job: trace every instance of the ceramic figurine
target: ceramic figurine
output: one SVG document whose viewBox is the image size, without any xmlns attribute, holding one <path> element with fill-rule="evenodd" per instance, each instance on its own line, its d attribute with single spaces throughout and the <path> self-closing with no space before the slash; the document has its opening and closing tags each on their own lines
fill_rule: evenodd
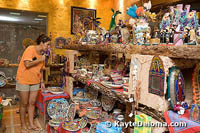
<svg viewBox="0 0 200 133">
<path fill-rule="evenodd" d="M 189 43 L 190 38 L 189 34 L 190 30 L 187 28 L 185 28 L 184 33 L 184 43 Z"/>
<path fill-rule="evenodd" d="M 170 43 L 169 42 L 169 32 L 166 28 L 165 38 L 166 36 L 166 44 Z"/>
<path fill-rule="evenodd" d="M 113 13 L 112 18 L 110 24 L 109 30 L 112 31 L 113 29 L 113 27 L 114 29 L 116 25 L 115 20 L 115 19 L 118 14 L 122 14 L 121 13 L 118 9 L 115 13 L 114 9 L 111 9 Z"/>
<path fill-rule="evenodd" d="M 105 43 L 110 43 L 111 41 L 111 35 L 109 31 L 108 30 L 104 36 Z"/>
<path fill-rule="evenodd" d="M 150 44 L 150 42 L 151 36 L 149 30 L 146 34 L 146 39 L 147 37 L 146 43 L 149 44 Z"/>
<path fill-rule="evenodd" d="M 174 32 L 172 28 L 170 28 L 169 31 L 169 43 L 172 44 L 173 44 L 174 36 Z"/>
<path fill-rule="evenodd" d="M 164 43 L 164 31 L 162 29 L 160 32 L 160 43 Z"/>
<path fill-rule="evenodd" d="M 160 29 L 164 29 L 163 30 L 170 26 L 170 20 L 169 13 L 165 13 L 165 15 L 164 15 L 160 24 Z"/>
<path fill-rule="evenodd" d="M 192 27 L 189 33 L 190 39 L 190 43 L 196 43 L 196 36 L 195 29 Z"/>
<path fill-rule="evenodd" d="M 117 34 L 117 43 L 121 43 L 122 41 L 122 35 L 120 29 Z"/>
<path fill-rule="evenodd" d="M 163 30 L 163 43 L 165 43 L 166 45 L 167 39 L 167 30 L 165 30 L 167 29 Z"/>
</svg>

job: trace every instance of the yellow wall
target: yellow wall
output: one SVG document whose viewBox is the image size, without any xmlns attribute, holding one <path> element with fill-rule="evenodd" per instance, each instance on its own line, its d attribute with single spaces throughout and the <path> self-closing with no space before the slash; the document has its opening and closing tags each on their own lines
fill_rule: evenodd
<svg viewBox="0 0 200 133">
<path fill-rule="evenodd" d="M 76 6 L 80 7 L 96 9 L 97 11 L 97 17 L 101 17 L 101 26 L 106 28 L 108 30 L 112 14 L 111 8 L 115 7 L 114 6 L 114 0 L 0 0 L 0 8 L 5 8 L 23 10 L 39 12 L 43 12 L 48 13 L 48 32 L 51 32 L 52 34 L 53 39 L 59 36 L 68 37 L 72 34 L 70 34 L 71 30 L 71 6 Z"/>
</svg>

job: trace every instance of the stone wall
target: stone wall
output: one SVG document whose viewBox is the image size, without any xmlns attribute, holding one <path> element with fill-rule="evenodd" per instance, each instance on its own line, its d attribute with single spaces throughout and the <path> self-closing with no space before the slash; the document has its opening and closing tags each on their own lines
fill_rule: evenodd
<svg viewBox="0 0 200 133">
<path fill-rule="evenodd" d="M 141 65 L 141 66 L 138 72 L 138 80 L 142 81 L 141 82 L 141 98 L 138 102 L 148 106 L 160 111 L 164 112 L 164 111 L 168 110 L 169 103 L 165 98 L 165 96 L 159 96 L 148 92 L 149 82 L 149 71 L 151 64 L 153 56 L 149 55 L 140 55 L 134 54 L 136 55 L 132 55 L 132 58 L 137 58 Z M 192 75 L 193 67 L 188 69 L 182 68 L 183 64 L 182 66 L 184 60 L 175 61 L 169 57 L 161 56 L 160 57 L 163 62 L 163 64 L 165 72 L 164 91 L 165 95 L 167 92 L 167 77 L 169 74 L 169 68 L 173 67 L 171 66 L 176 66 L 180 68 L 181 72 L 182 72 L 185 79 L 185 89 L 184 91 L 186 96 L 186 100 L 191 106 L 192 98 Z M 133 69 L 131 64 L 131 68 L 130 73 L 132 73 Z M 135 92 L 131 90 L 133 89 L 132 87 L 130 92 L 129 90 L 130 93 L 135 93 Z M 132 82 L 132 79 L 130 79 L 130 82 Z"/>
</svg>

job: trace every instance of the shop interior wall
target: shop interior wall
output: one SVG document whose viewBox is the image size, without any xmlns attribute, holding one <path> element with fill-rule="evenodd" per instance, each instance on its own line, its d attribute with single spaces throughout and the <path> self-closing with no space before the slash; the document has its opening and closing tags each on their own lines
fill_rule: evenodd
<svg viewBox="0 0 200 133">
<path fill-rule="evenodd" d="M 193 95 L 192 80 L 192 74 L 194 70 L 194 68 L 188 68 L 186 69 L 181 69 L 182 74 L 183 74 L 185 85 L 184 94 L 185 92 L 185 100 L 190 106 L 192 103 Z"/>
<path fill-rule="evenodd" d="M 108 30 L 112 14 L 111 8 L 114 8 L 114 0 L 1 0 L 0 3 L 0 8 L 6 8 L 11 9 L 24 10 L 31 11 L 48 13 L 48 33 L 52 32 L 52 38 L 55 39 L 55 38 L 60 36 L 67 37 L 71 36 L 71 6 L 76 6 L 86 8 L 96 9 L 97 11 L 97 17 L 103 18 L 99 21 L 101 21 L 101 26 L 106 28 Z"/>
</svg>

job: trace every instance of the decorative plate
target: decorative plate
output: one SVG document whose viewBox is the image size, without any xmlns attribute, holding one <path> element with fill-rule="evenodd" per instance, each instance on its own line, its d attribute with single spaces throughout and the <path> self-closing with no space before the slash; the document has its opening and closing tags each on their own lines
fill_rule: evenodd
<svg viewBox="0 0 200 133">
<path fill-rule="evenodd" d="M 115 100 L 105 95 L 102 95 L 101 100 L 102 106 L 105 111 L 111 111 L 113 109 L 115 102 Z"/>
<path fill-rule="evenodd" d="M 73 121 L 74 118 L 76 113 L 76 104 L 72 103 L 73 104 L 70 104 L 67 114 L 68 119 L 71 121 Z"/>
<path fill-rule="evenodd" d="M 87 117 L 82 117 L 79 122 L 80 128 L 83 128 L 81 129 L 85 128 L 88 122 L 88 121 Z"/>
<path fill-rule="evenodd" d="M 6 80 L 5 73 L 0 71 L 0 87 L 2 87 L 6 85 Z"/>
<path fill-rule="evenodd" d="M 117 84 L 112 82 L 104 81 L 100 83 L 104 84 L 103 85 L 109 88 L 118 89 L 123 87 L 123 84 Z"/>
<path fill-rule="evenodd" d="M 63 125 L 63 129 L 67 130 L 68 131 L 76 131 L 80 130 L 80 125 L 78 123 L 71 121 L 65 121 Z"/>
<path fill-rule="evenodd" d="M 89 133 L 89 129 L 87 128 L 83 128 L 82 130 L 81 128 L 81 133 Z"/>
<path fill-rule="evenodd" d="M 90 103 L 93 107 L 100 107 L 101 106 L 101 102 L 95 99 L 96 100 L 91 100 Z"/>
<path fill-rule="evenodd" d="M 47 108 L 47 112 L 50 117 L 55 120 L 62 120 L 64 119 L 63 116 L 67 117 L 66 116 L 66 111 L 68 110 L 69 104 L 66 99 L 62 98 L 58 99 L 52 99 L 48 104 Z"/>
<path fill-rule="evenodd" d="M 48 88 L 49 92 L 51 92 L 53 94 L 60 94 L 64 93 L 64 90 L 62 88 L 58 87 L 50 87 Z"/>
<path fill-rule="evenodd" d="M 88 111 L 86 114 L 87 117 L 91 119 L 96 119 L 100 118 L 100 111 L 94 110 L 90 110 L 92 111 Z"/>
<path fill-rule="evenodd" d="M 56 124 L 57 123 L 53 123 L 50 121 L 47 123 L 52 127 L 59 127 L 60 123 Z"/>
</svg>

